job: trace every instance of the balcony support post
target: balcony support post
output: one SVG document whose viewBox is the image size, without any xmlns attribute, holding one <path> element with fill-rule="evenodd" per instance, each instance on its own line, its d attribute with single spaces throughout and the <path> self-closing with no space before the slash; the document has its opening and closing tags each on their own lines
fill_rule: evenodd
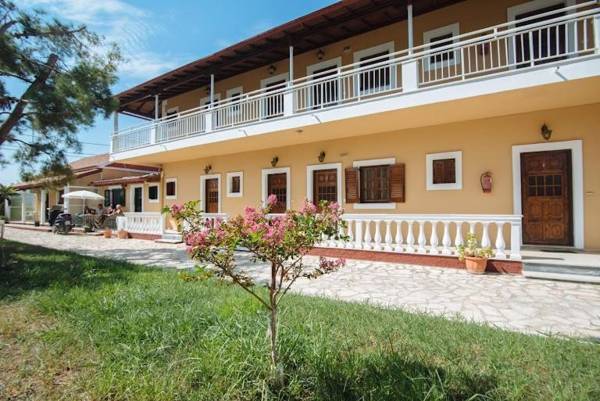
<svg viewBox="0 0 600 401">
<path fill-rule="evenodd" d="M 21 222 L 25 223 L 26 221 L 26 199 L 25 201 L 26 196 L 26 192 L 22 191 L 24 192 L 21 192 Z"/>
<path fill-rule="evenodd" d="M 294 48 L 290 44 L 289 49 L 289 77 L 287 85 L 288 90 L 283 93 L 283 106 L 284 116 L 289 116 L 293 115 L 294 111 L 293 96 L 293 90 L 291 89 L 293 85 L 294 75 Z"/>
<path fill-rule="evenodd" d="M 402 65 L 402 75 L 401 73 L 402 81 L 402 92 L 409 92 L 414 91 L 418 89 L 418 64 L 417 60 L 412 60 L 403 64 Z"/>
<path fill-rule="evenodd" d="M 157 93 L 154 97 L 154 119 L 157 120 L 158 120 L 160 115 L 159 110 L 159 105 L 160 103 L 158 94 Z"/>
<path fill-rule="evenodd" d="M 414 42 L 413 19 L 413 9 L 412 0 L 407 1 L 407 15 L 408 37 L 408 47 L 409 55 L 413 53 Z"/>
<path fill-rule="evenodd" d="M 215 91 L 214 90 L 214 74 L 211 74 L 210 77 L 210 106 L 208 106 L 212 109 L 214 106 Z"/>
<path fill-rule="evenodd" d="M 39 219 L 40 225 L 44 225 L 46 222 L 46 209 L 48 206 L 46 203 L 46 198 L 47 190 L 43 188 L 40 192 L 40 204 Z"/>
<path fill-rule="evenodd" d="M 596 54 L 600 54 L 600 15 L 595 15 L 594 18 L 593 22 L 594 34 L 594 46 L 596 50 L 595 52 Z"/>
</svg>

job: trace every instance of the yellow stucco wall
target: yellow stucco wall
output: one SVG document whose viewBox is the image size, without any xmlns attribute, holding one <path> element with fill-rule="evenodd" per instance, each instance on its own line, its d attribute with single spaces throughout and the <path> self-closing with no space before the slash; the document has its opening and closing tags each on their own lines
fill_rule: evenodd
<svg viewBox="0 0 600 401">
<path fill-rule="evenodd" d="M 468 0 L 414 18 L 414 45 L 418 46 L 424 43 L 423 36 L 425 32 L 459 22 L 459 29 L 461 34 L 470 32 L 507 22 L 507 8 L 526 2 L 522 0 L 498 0 L 492 1 Z M 314 64 L 336 58 L 341 57 L 342 66 L 354 63 L 354 53 L 366 49 L 389 42 L 393 42 L 395 51 L 406 50 L 408 45 L 407 22 L 402 21 L 359 35 L 332 44 L 322 48 L 324 55 L 322 60 L 317 59 L 317 50 L 294 55 L 294 78 L 300 78 L 309 75 L 306 68 Z M 215 83 L 215 94 L 225 100 L 227 90 L 242 86 L 245 93 L 260 89 L 260 81 L 270 77 L 268 70 L 269 64 L 261 67 Z M 209 89 L 205 86 L 163 101 L 163 111 L 176 106 L 182 111 L 200 106 L 202 99 L 209 96 Z M 276 68 L 274 76 L 289 72 L 289 62 L 287 58 L 273 64 Z"/>
<path fill-rule="evenodd" d="M 542 124 L 547 123 L 553 131 L 552 141 L 583 139 L 585 227 L 585 246 L 591 248 L 600 248 L 600 231 L 596 229 L 600 218 L 600 132 L 600 104 L 470 121 L 313 143 L 188 161 L 163 164 L 165 178 L 177 178 L 177 197 L 175 201 L 165 200 L 166 205 L 200 198 L 200 178 L 206 165 L 212 165 L 211 174 L 221 174 L 221 192 L 222 212 L 239 214 L 245 204 L 257 205 L 261 198 L 261 169 L 270 168 L 270 160 L 276 155 L 279 159 L 278 167 L 291 167 L 291 207 L 298 208 L 306 197 L 307 165 L 318 164 L 317 157 L 322 150 L 326 152 L 325 163 L 342 162 L 343 168 L 352 166 L 352 161 L 395 157 L 397 162 L 406 164 L 406 202 L 397 204 L 395 210 L 354 210 L 351 205 L 343 205 L 348 213 L 472 213 L 513 214 L 512 146 L 544 142 L 539 133 Z M 426 154 L 459 150 L 463 152 L 463 190 L 426 191 Z M 244 196 L 240 198 L 226 198 L 226 172 L 244 171 Z M 491 194 L 483 194 L 480 187 L 480 175 L 487 170 L 493 173 L 494 187 Z M 164 184 L 160 190 L 164 196 Z"/>
</svg>

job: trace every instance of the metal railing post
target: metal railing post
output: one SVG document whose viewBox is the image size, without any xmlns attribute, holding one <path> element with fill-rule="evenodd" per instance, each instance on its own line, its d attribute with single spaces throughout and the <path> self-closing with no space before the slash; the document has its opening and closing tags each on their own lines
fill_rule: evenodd
<svg viewBox="0 0 600 401">
<path fill-rule="evenodd" d="M 404 63 L 401 65 L 402 71 L 401 77 L 402 79 L 402 92 L 409 92 L 417 90 L 419 85 L 418 62 L 416 59 Z"/>
</svg>

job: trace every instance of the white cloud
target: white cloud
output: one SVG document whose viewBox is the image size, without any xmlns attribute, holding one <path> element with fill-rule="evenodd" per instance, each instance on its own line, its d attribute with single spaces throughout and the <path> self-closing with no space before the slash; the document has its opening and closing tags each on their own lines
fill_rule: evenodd
<svg viewBox="0 0 600 401">
<path fill-rule="evenodd" d="M 129 4 L 121 0 L 23 0 L 27 6 L 40 8 L 46 10 L 49 14 L 58 16 L 74 23 L 84 24 L 93 31 L 104 36 L 108 42 L 116 42 L 121 49 L 125 59 L 119 70 L 120 76 L 129 81 L 142 81 L 174 68 L 180 63 L 172 57 L 167 58 L 153 51 L 151 47 L 154 38 L 164 31 L 148 11 Z"/>
</svg>

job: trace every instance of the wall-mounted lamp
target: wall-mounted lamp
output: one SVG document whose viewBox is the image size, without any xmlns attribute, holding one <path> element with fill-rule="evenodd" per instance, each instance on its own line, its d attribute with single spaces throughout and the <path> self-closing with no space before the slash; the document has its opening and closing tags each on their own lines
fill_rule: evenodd
<svg viewBox="0 0 600 401">
<path fill-rule="evenodd" d="M 323 60 L 325 54 L 323 50 L 321 49 L 319 49 L 316 54 L 317 59 L 319 60 Z"/>
<path fill-rule="evenodd" d="M 204 173 L 207 174 L 212 170 L 212 166 L 209 164 L 210 165 L 206 165 L 204 168 Z"/>
<path fill-rule="evenodd" d="M 545 140 L 550 140 L 551 136 L 553 131 L 545 124 L 542 125 L 540 133 Z"/>
<path fill-rule="evenodd" d="M 279 160 L 278 156 L 274 156 L 271 161 L 271 165 L 272 167 L 276 167 L 277 164 Z"/>
<path fill-rule="evenodd" d="M 351 50 L 351 46 L 346 46 L 343 48 L 343 52 L 346 53 L 350 52 Z"/>
<path fill-rule="evenodd" d="M 324 151 L 321 151 L 318 156 L 318 161 L 322 163 L 325 160 L 326 154 Z"/>
<path fill-rule="evenodd" d="M 274 65 L 270 65 L 268 68 L 268 71 L 269 75 L 273 75 L 276 71 L 276 67 Z"/>
<path fill-rule="evenodd" d="M 209 95 L 211 91 L 210 86 L 207 86 L 205 89 L 206 94 Z"/>
</svg>

